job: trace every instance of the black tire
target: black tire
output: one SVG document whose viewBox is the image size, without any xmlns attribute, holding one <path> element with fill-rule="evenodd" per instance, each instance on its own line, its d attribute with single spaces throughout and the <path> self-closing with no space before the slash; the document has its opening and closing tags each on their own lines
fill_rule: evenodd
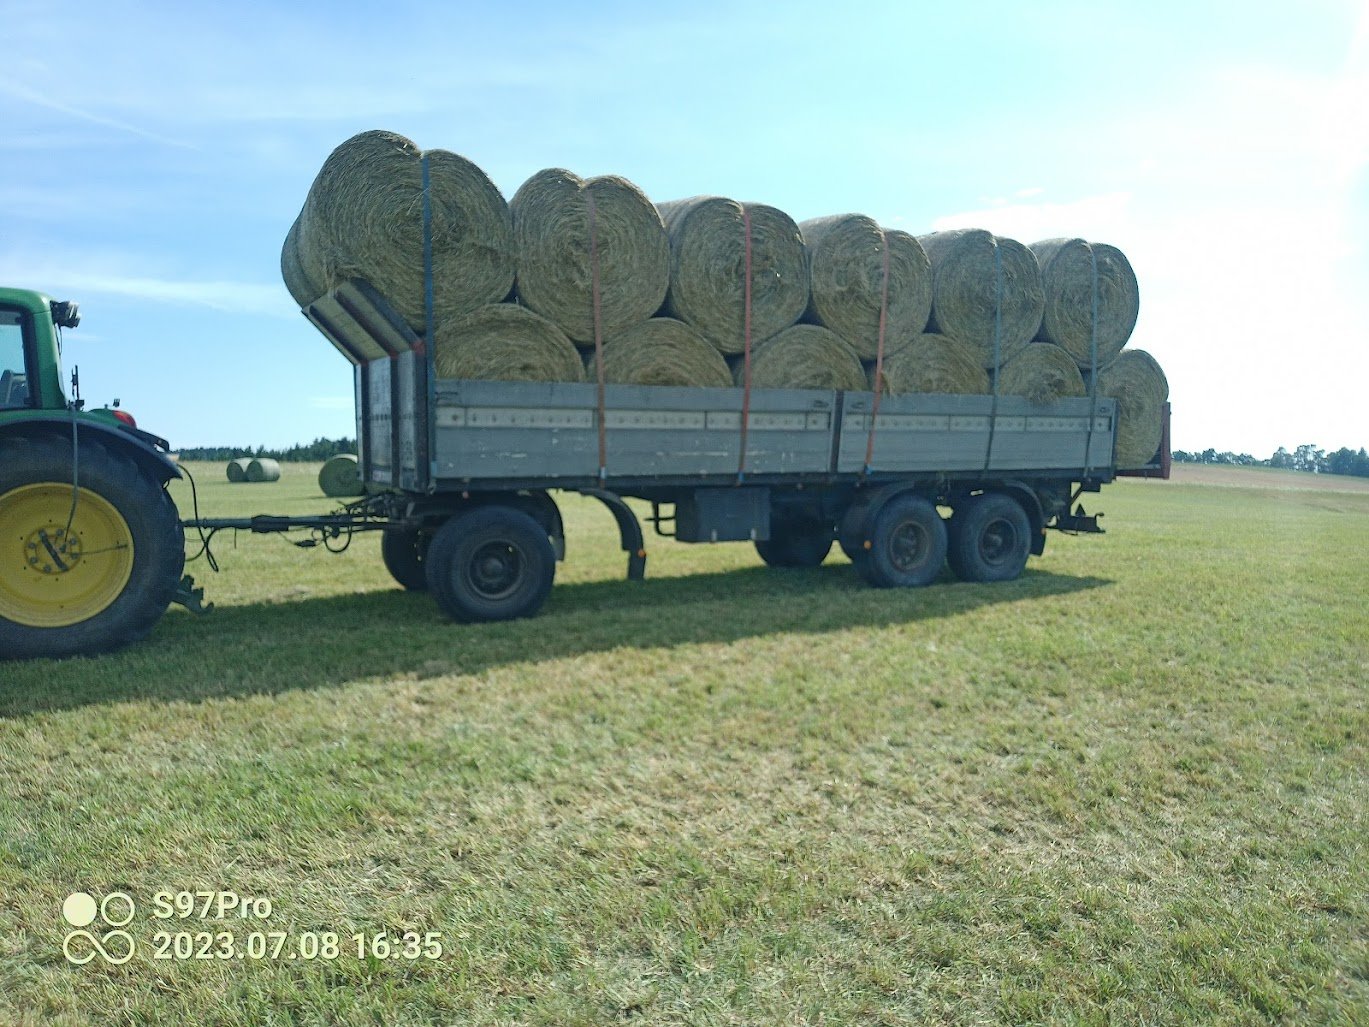
<svg viewBox="0 0 1369 1027">
<path fill-rule="evenodd" d="M 947 532 L 945 524 L 932 503 L 915 495 L 902 495 L 889 500 L 877 513 L 868 533 L 870 548 L 857 554 L 854 564 L 864 579 L 875 587 L 920 587 L 928 584 L 937 577 L 945 563 L 947 551 Z"/>
<path fill-rule="evenodd" d="M 145 638 L 165 612 L 177 591 L 184 566 L 184 534 L 176 507 L 160 478 L 141 468 L 137 462 L 104 442 L 82 437 L 79 444 L 78 476 L 80 489 L 93 493 L 114 509 L 126 524 L 133 552 L 130 575 L 113 600 L 83 621 L 62 626 L 35 626 L 0 616 L 0 658 L 60 658 L 115 650 Z M 69 437 L 43 435 L 0 440 L 0 499 L 26 486 L 53 484 L 71 488 L 72 445 Z M 10 523 L 0 533 L 0 559 L 11 563 L 33 533 L 24 526 Z M 72 535 L 80 535 L 81 511 L 78 503 Z M 23 572 L 10 572 L 17 583 Z M 96 559 L 98 552 L 81 558 Z"/>
<path fill-rule="evenodd" d="M 536 615 L 551 590 L 555 567 L 555 553 L 545 528 L 525 512 L 500 505 L 489 505 L 450 518 L 434 535 L 424 563 L 428 588 L 445 614 L 460 622 L 500 621 Z"/>
<path fill-rule="evenodd" d="M 384 565 L 396 582 L 411 591 L 427 591 L 427 586 L 425 562 L 431 538 L 428 534 L 413 529 L 381 532 L 381 554 Z"/>
<path fill-rule="evenodd" d="M 995 582 L 1017 579 L 1024 569 L 1030 552 L 1030 519 L 1020 503 L 1004 493 L 983 493 L 958 504 L 950 521 L 948 561 L 953 571 L 961 580 L 973 582 Z"/>
<path fill-rule="evenodd" d="M 833 542 L 833 530 L 831 525 L 825 525 L 814 522 L 781 522 L 772 523 L 772 538 L 753 542 L 757 552 L 768 566 L 783 568 L 813 568 L 822 564 L 829 553 Z"/>
</svg>

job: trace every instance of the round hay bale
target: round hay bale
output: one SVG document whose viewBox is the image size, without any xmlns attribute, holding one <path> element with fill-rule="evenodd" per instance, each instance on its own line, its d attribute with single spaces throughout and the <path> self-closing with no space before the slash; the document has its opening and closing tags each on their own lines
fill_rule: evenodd
<svg viewBox="0 0 1369 1027">
<path fill-rule="evenodd" d="M 709 387 L 732 387 L 733 377 L 724 358 L 701 334 L 683 322 L 668 318 L 652 318 L 631 327 L 606 342 L 603 348 L 605 382 L 619 384 Z M 587 374 L 590 380 L 598 378 L 594 355 L 591 351 L 586 358 Z"/>
<path fill-rule="evenodd" d="M 435 365 L 439 378 L 483 380 L 575 382 L 584 381 L 584 369 L 579 353 L 561 329 L 550 321 L 518 304 L 489 304 L 460 318 L 439 323 L 436 332 Z"/>
<path fill-rule="evenodd" d="M 547 169 L 537 173 L 521 186 L 510 202 L 517 258 L 517 290 L 520 302 L 558 325 L 575 342 L 593 342 L 595 321 L 589 204 L 593 200 L 599 287 L 599 313 L 602 338 L 617 334 L 660 310 L 669 281 L 669 245 L 660 215 L 642 191 L 623 177 L 605 176 L 585 180 L 564 169 Z"/>
<path fill-rule="evenodd" d="M 279 464 L 276 460 L 268 458 L 257 458 L 250 461 L 246 470 L 246 480 L 253 483 L 274 482 L 279 480 L 281 476 L 281 469 Z"/>
<path fill-rule="evenodd" d="M 1162 408 L 1168 397 L 1168 383 L 1161 367 L 1150 354 L 1142 350 L 1123 350 L 1114 361 L 1099 372 L 1097 392 L 1115 398 L 1118 404 L 1116 436 L 1117 467 L 1124 469 L 1144 466 L 1151 460 L 1160 445 L 1163 429 Z"/>
<path fill-rule="evenodd" d="M 425 331 L 421 153 L 413 142 L 392 132 L 367 131 L 350 138 L 330 154 L 311 187 L 299 219 L 296 240 L 303 281 L 327 289 L 355 276 L 369 281 L 417 332 Z M 484 172 L 469 160 L 444 150 L 429 151 L 431 227 L 435 318 L 441 321 L 506 298 L 512 289 L 514 268 L 511 217 L 503 197 Z"/>
<path fill-rule="evenodd" d="M 759 204 L 745 204 L 719 197 L 697 197 L 657 204 L 668 231 L 671 257 L 670 280 L 665 312 L 696 327 L 722 354 L 735 354 L 744 351 L 745 311 L 746 228 L 744 215 L 749 216 L 751 233 L 751 337 L 753 346 L 796 323 L 808 305 L 809 287 L 803 240 L 795 221 L 779 209 Z"/>
<path fill-rule="evenodd" d="M 751 357 L 751 384 L 753 388 L 809 388 L 863 391 L 868 387 L 864 369 L 855 350 L 835 333 L 821 326 L 801 324 L 788 328 L 767 340 L 754 350 Z M 734 360 L 734 382 L 739 386 L 744 384 L 744 360 Z"/>
<path fill-rule="evenodd" d="M 281 267 L 282 277 L 287 288 L 297 305 L 304 307 L 327 291 L 310 278 L 304 268 L 300 258 L 298 238 L 300 220 L 297 216 L 287 235 L 281 251 Z"/>
<path fill-rule="evenodd" d="M 241 483 L 247 481 L 247 470 L 252 458 L 243 457 L 234 459 L 228 462 L 226 469 L 227 480 L 231 483 Z"/>
<path fill-rule="evenodd" d="M 977 349 L 982 367 L 993 369 L 994 360 L 995 310 L 997 299 L 994 259 L 995 241 L 1001 254 L 1002 282 L 1000 355 L 1004 361 L 1034 338 L 1041 324 L 1044 300 L 1039 266 L 1032 251 L 1020 243 L 976 228 L 933 233 L 918 237 L 930 260 L 933 280 L 932 308 L 927 330 L 959 338 Z"/>
<path fill-rule="evenodd" d="M 806 220 L 799 225 L 807 252 L 811 291 L 807 317 L 839 334 L 865 360 L 877 358 L 884 277 L 884 250 L 888 249 L 888 279 L 885 340 L 886 355 L 891 338 L 908 339 L 925 331 L 930 312 L 932 283 L 930 264 L 924 249 L 910 233 L 882 229 L 874 220 L 863 215 L 849 214 Z"/>
<path fill-rule="evenodd" d="M 944 394 L 987 394 L 991 388 L 990 376 L 981 365 L 978 352 L 966 343 L 948 336 L 925 333 L 886 355 L 883 364 L 884 391 L 891 395 L 919 393 Z M 875 385 L 871 369 L 871 389 Z"/>
<path fill-rule="evenodd" d="M 326 461 L 319 470 L 318 479 L 320 489 L 327 497 L 349 497 L 362 495 L 366 492 L 359 475 L 359 458 L 353 454 L 339 454 Z"/>
<path fill-rule="evenodd" d="M 1090 343 L 1093 306 L 1093 258 L 1097 262 L 1098 284 L 1097 359 L 1100 368 L 1111 362 L 1120 352 L 1133 331 L 1139 312 L 1139 294 L 1135 274 L 1125 255 L 1118 248 L 1104 244 L 1090 244 L 1081 239 L 1051 239 L 1030 244 L 1041 268 L 1044 296 L 1044 312 L 1038 337 L 1063 348 L 1084 368 L 1090 367 Z"/>
<path fill-rule="evenodd" d="M 1083 378 L 1072 355 L 1060 347 L 1047 343 L 1036 342 L 1021 349 L 1003 364 L 998 373 L 998 389 L 1000 394 L 1025 397 L 1033 404 L 1043 405 L 1065 397 L 1084 396 L 1087 392 Z"/>
</svg>

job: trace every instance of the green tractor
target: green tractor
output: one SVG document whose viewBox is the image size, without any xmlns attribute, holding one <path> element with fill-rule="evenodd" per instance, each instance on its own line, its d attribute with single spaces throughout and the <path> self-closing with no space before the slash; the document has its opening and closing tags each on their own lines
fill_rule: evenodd
<svg viewBox="0 0 1369 1027">
<path fill-rule="evenodd" d="M 184 562 L 184 534 L 177 509 L 166 486 L 181 475 L 164 439 L 138 429 L 133 417 L 119 409 L 84 410 L 75 378 L 71 400 L 64 394 L 60 360 L 61 330 L 79 324 L 77 306 L 26 290 L 0 288 L 0 658 L 62 657 L 108 651 L 145 637 L 178 594 Z"/>
</svg>

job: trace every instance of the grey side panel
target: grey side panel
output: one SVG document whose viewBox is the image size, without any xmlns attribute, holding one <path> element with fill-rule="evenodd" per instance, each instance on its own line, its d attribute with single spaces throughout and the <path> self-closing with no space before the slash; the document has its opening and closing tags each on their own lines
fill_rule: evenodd
<svg viewBox="0 0 1369 1027">
<path fill-rule="evenodd" d="M 427 462 L 426 458 L 427 426 L 425 416 L 426 390 L 420 377 L 420 370 L 424 357 L 412 351 L 408 351 L 396 357 L 393 363 L 396 382 L 395 424 L 398 435 L 398 474 L 400 488 L 411 491 L 421 491 L 426 481 Z"/>
<path fill-rule="evenodd" d="M 573 383 L 467 382 L 437 382 L 435 457 L 438 477 L 449 481 L 589 478 L 599 473 L 597 391 L 594 385 Z M 608 478 L 656 475 L 697 476 L 736 474 L 740 462 L 742 393 L 735 389 L 610 386 L 606 388 L 606 469 Z M 835 427 L 836 393 L 820 390 L 757 390 L 751 398 L 745 469 L 749 474 L 828 473 Z"/>
<path fill-rule="evenodd" d="M 1073 398 L 1046 405 L 1034 405 L 1020 397 L 999 397 L 995 413 L 992 396 L 914 395 L 881 398 L 870 470 L 877 473 L 1048 470 L 1111 466 L 1114 400 L 1100 400 L 1092 416 L 1092 439 L 1090 443 L 1090 400 Z M 837 473 L 857 474 L 864 468 L 873 397 L 870 393 L 846 393 L 837 458 Z"/>
</svg>

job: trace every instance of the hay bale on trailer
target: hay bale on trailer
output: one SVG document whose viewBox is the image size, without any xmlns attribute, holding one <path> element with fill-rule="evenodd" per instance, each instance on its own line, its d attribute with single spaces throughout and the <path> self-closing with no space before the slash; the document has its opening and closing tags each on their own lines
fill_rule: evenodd
<svg viewBox="0 0 1369 1027">
<path fill-rule="evenodd" d="M 1097 273 L 1097 367 L 1104 367 L 1118 356 L 1133 331 L 1139 313 L 1139 293 L 1135 274 L 1125 255 L 1117 248 L 1106 244 L 1088 243 L 1081 239 L 1050 239 L 1030 244 L 1041 268 L 1044 297 L 1043 317 L 1038 337 L 1065 349 L 1081 368 L 1090 368 L 1093 330 L 1095 261 Z"/>
<path fill-rule="evenodd" d="M 751 342 L 753 346 L 797 322 L 808 305 L 809 291 L 805 251 L 798 227 L 788 215 L 773 207 L 716 197 L 703 196 L 657 204 L 668 233 L 671 259 L 669 287 L 665 309 L 668 314 L 697 328 L 722 354 L 740 354 L 744 349 L 746 314 L 746 291 L 749 241 Z"/>
<path fill-rule="evenodd" d="M 928 326 L 930 332 L 953 336 L 977 348 L 982 368 L 993 369 L 996 323 L 999 334 L 999 360 L 1004 362 L 1033 339 L 1040 327 L 1044 302 L 1039 265 L 1032 251 L 1022 244 L 977 228 L 933 233 L 918 237 L 930 260 L 933 280 L 931 313 Z M 1001 266 L 1001 311 L 995 265 L 995 249 Z"/>
<path fill-rule="evenodd" d="M 603 347 L 604 376 L 607 383 L 622 384 L 709 387 L 732 387 L 733 379 L 725 359 L 699 332 L 683 322 L 669 318 L 652 318 L 631 327 L 608 340 Z M 597 378 L 594 353 L 590 351 L 586 358 L 587 375 L 592 381 Z"/>
<path fill-rule="evenodd" d="M 318 476 L 319 487 L 325 496 L 337 498 L 359 496 L 365 494 L 365 488 L 360 478 L 358 457 L 353 454 L 339 454 L 327 460 L 321 467 Z"/>
<path fill-rule="evenodd" d="M 1062 348 L 1048 343 L 1035 342 L 1024 347 L 1003 363 L 998 372 L 997 386 L 1000 394 L 1026 397 L 1033 404 L 1044 405 L 1063 398 L 1085 396 L 1087 392 L 1083 378 L 1072 356 Z"/>
<path fill-rule="evenodd" d="M 253 483 L 274 482 L 279 480 L 281 476 L 281 469 L 279 464 L 276 460 L 268 458 L 257 458 L 250 461 L 246 471 L 246 480 Z"/>
<path fill-rule="evenodd" d="M 991 391 L 990 376 L 981 365 L 976 348 L 952 337 L 925 332 L 887 355 L 883 363 L 884 390 L 892 395 L 919 393 L 946 394 L 985 394 Z M 872 368 L 870 387 L 875 385 Z"/>
<path fill-rule="evenodd" d="M 422 155 L 415 143 L 395 133 L 368 130 L 344 142 L 329 155 L 311 186 L 296 226 L 293 256 L 287 241 L 281 264 L 295 284 L 290 291 L 331 288 L 352 277 L 365 279 L 382 293 L 413 329 L 425 331 Z M 482 170 L 464 157 L 442 150 L 428 151 L 434 310 L 439 321 L 459 316 L 485 304 L 504 300 L 512 290 L 514 270 L 511 217 L 504 198 Z M 295 276 L 293 262 L 297 257 L 300 274 Z"/>
<path fill-rule="evenodd" d="M 584 380 L 584 368 L 579 353 L 559 327 L 527 308 L 514 304 L 504 303 L 484 306 L 460 318 L 441 322 L 437 325 L 434 358 L 437 375 L 441 378 L 516 381 L 575 382 Z"/>
<path fill-rule="evenodd" d="M 521 186 L 510 202 L 517 259 L 516 287 L 520 302 L 558 325 L 575 343 L 594 342 L 596 307 L 603 339 L 656 314 L 663 303 L 669 279 L 669 246 L 660 214 L 638 187 L 620 176 L 603 176 L 585 180 L 561 168 L 541 170 Z"/>
<path fill-rule="evenodd" d="M 863 391 L 867 386 L 866 374 L 856 351 L 834 332 L 820 326 L 801 324 L 788 328 L 767 340 L 753 351 L 751 359 L 751 386 L 757 388 L 812 388 Z M 744 384 L 744 360 L 735 357 L 733 375 L 736 385 Z"/>
<path fill-rule="evenodd" d="M 1163 371 L 1157 361 L 1145 350 L 1125 350 L 1098 374 L 1098 394 L 1115 398 L 1118 405 L 1116 433 L 1116 462 L 1119 470 L 1145 466 L 1155 454 L 1161 442 L 1163 430 L 1163 407 L 1168 398 L 1168 383 Z"/>
<path fill-rule="evenodd" d="M 808 259 L 810 282 L 810 299 L 805 318 L 836 332 L 866 361 L 877 357 L 882 306 L 885 313 L 885 353 L 891 351 L 890 340 L 907 341 L 925 330 L 931 307 L 931 269 L 927 255 L 915 238 L 906 232 L 882 229 L 873 219 L 856 213 L 807 220 L 799 224 Z"/>
<path fill-rule="evenodd" d="M 251 462 L 251 458 L 244 457 L 230 460 L 226 467 L 226 478 L 231 483 L 241 483 L 247 481 L 247 473 L 248 467 Z"/>
</svg>

